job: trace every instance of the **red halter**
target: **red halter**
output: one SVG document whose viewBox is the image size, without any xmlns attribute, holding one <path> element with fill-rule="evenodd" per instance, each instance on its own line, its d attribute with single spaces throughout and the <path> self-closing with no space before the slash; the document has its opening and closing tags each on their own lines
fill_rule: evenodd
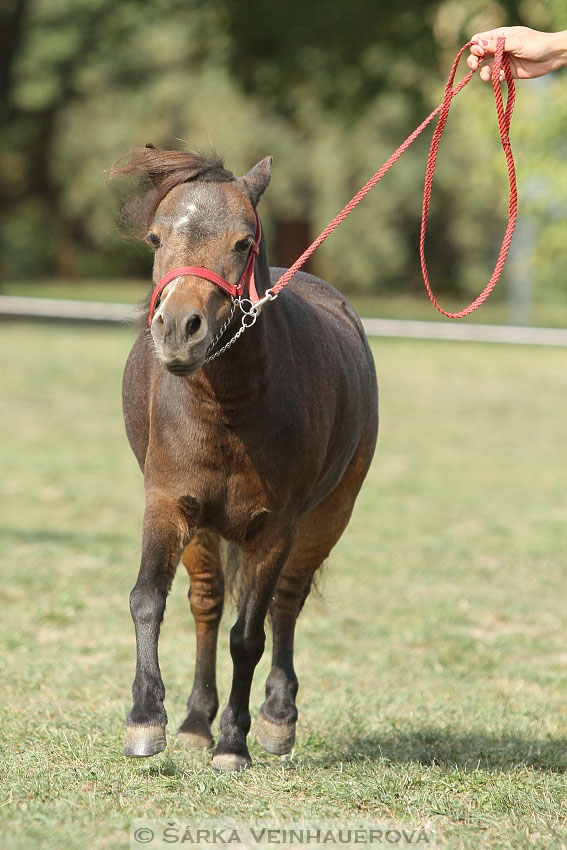
<svg viewBox="0 0 567 850">
<path fill-rule="evenodd" d="M 262 231 L 260 221 L 256 213 L 256 226 L 255 241 L 251 244 L 249 253 L 245 267 L 241 276 L 236 284 L 232 284 L 222 277 L 209 269 L 195 266 L 185 266 L 177 268 L 167 273 L 156 286 L 151 299 L 148 320 L 149 325 L 151 326 L 157 304 L 160 296 L 166 286 L 176 278 L 191 275 L 208 280 L 214 284 L 227 294 L 233 297 L 242 296 L 246 285 L 248 283 L 250 300 L 255 303 L 258 299 L 258 294 L 255 286 L 254 269 L 256 258 L 258 254 Z"/>
</svg>

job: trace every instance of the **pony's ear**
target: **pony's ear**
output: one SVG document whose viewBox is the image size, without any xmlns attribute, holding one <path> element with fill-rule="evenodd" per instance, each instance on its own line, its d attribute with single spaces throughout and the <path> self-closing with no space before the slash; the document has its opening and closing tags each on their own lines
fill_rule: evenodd
<svg viewBox="0 0 567 850">
<path fill-rule="evenodd" d="M 238 180 L 254 207 L 255 207 L 269 183 L 271 175 L 272 157 L 268 156 L 259 162 L 245 175 Z"/>
</svg>

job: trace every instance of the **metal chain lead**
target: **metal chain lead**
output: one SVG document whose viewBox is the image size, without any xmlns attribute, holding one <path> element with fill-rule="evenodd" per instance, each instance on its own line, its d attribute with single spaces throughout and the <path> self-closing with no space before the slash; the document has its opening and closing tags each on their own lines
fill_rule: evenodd
<svg viewBox="0 0 567 850">
<path fill-rule="evenodd" d="M 236 301 L 233 296 L 231 299 L 232 302 L 231 309 L 227 318 L 215 336 L 208 348 L 207 351 L 211 351 L 219 340 L 220 340 L 228 328 L 233 318 L 236 308 Z M 204 360 L 204 365 L 217 356 L 216 354 L 210 356 Z"/>
<path fill-rule="evenodd" d="M 273 294 L 270 288 L 261 299 L 254 303 L 249 299 L 240 297 L 233 300 L 233 305 L 230 313 L 227 319 L 215 337 L 208 349 L 210 351 L 225 332 L 229 325 L 233 317 L 237 304 L 242 313 L 241 325 L 232 338 L 216 352 L 210 355 L 203 361 L 203 365 L 207 364 L 220 356 L 232 346 L 237 341 L 247 328 L 253 327 L 261 311 L 264 304 L 277 298 L 277 294 Z M 245 307 L 245 302 L 251 306 Z"/>
</svg>

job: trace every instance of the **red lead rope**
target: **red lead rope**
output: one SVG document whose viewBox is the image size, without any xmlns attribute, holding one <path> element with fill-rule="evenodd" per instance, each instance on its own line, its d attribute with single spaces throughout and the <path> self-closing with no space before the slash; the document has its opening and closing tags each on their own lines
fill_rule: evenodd
<svg viewBox="0 0 567 850">
<path fill-rule="evenodd" d="M 447 119 L 452 99 L 467 85 L 475 72 L 471 71 L 453 88 L 454 79 L 461 56 L 474 42 L 469 42 L 462 47 L 455 58 L 445 90 L 443 101 L 413 132 L 398 148 L 387 161 L 330 223 L 298 259 L 279 279 L 269 291 L 274 298 L 287 285 L 295 274 L 314 252 L 382 178 L 409 147 L 439 112 L 440 116 L 434 131 L 426 167 L 420 241 L 420 254 L 423 279 L 431 300 L 439 312 L 450 318 L 462 318 L 477 309 L 488 297 L 494 288 L 501 274 L 511 242 L 517 215 L 517 194 L 514 162 L 509 139 L 509 131 L 515 96 L 515 88 L 508 58 L 504 51 L 505 39 L 499 37 L 493 66 L 492 79 L 500 137 L 507 163 L 510 189 L 509 198 L 509 219 L 496 264 L 490 280 L 480 295 L 465 309 L 455 313 L 447 312 L 440 307 L 431 289 L 425 258 L 425 235 L 435 166 L 439 144 Z M 500 85 L 500 72 L 502 68 L 507 86 L 507 100 L 504 108 Z"/>
</svg>

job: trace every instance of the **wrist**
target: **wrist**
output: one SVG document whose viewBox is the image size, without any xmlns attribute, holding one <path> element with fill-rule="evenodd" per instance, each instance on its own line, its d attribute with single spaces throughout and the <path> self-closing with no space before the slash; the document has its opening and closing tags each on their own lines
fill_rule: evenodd
<svg viewBox="0 0 567 850">
<path fill-rule="evenodd" d="M 567 65 L 567 29 L 553 34 L 554 38 L 553 37 L 554 54 L 557 64 L 557 68 L 563 67 Z"/>
</svg>

